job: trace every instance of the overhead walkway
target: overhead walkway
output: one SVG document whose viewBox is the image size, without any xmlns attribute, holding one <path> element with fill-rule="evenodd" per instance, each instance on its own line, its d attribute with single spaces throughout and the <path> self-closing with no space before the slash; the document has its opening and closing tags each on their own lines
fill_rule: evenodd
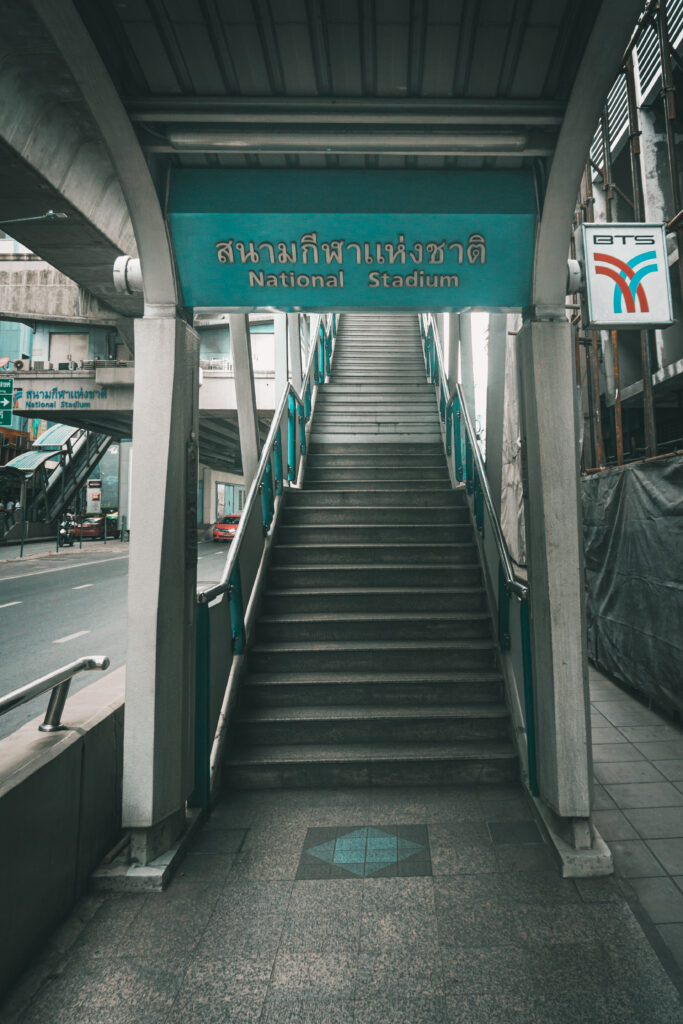
<svg viewBox="0 0 683 1024">
<path fill-rule="evenodd" d="M 111 443 L 111 435 L 57 423 L 39 436 L 31 451 L 21 454 L 1 468 L 0 472 L 17 475 L 26 489 L 24 505 L 26 519 L 32 521 L 40 517 L 50 523 L 73 503 L 79 491 L 83 487 Z M 7 532 L 19 533 L 22 525 L 15 523 Z"/>
<path fill-rule="evenodd" d="M 249 673 L 243 689 L 243 709 L 235 724 L 227 785 L 241 787 L 313 785 L 444 783 L 473 780 L 508 781 L 518 774 L 491 623 L 464 490 L 452 488 L 442 444 L 439 415 L 432 387 L 427 383 L 417 316 L 363 316 L 344 314 L 340 320 L 331 375 L 315 407 L 303 487 L 284 494 L 284 507 L 271 557 L 263 608 L 248 657 Z"/>
</svg>

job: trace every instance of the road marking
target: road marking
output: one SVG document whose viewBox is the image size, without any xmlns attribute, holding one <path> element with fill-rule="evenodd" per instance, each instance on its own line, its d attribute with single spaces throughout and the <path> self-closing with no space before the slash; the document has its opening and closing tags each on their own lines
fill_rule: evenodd
<svg viewBox="0 0 683 1024">
<path fill-rule="evenodd" d="M 0 576 L 0 583 L 11 580 L 22 579 L 40 575 L 80 568 L 93 565 L 102 564 L 107 564 L 114 561 L 129 559 L 127 553 L 126 555 L 91 561 L 83 563 L 79 562 L 72 565 L 52 568 L 53 569 L 42 570 L 35 572 L 19 574 L 14 576 Z"/>
<path fill-rule="evenodd" d="M 91 630 L 84 630 L 77 632 L 55 640 L 54 639 L 53 643 L 64 643 L 88 634 Z"/>
<path fill-rule="evenodd" d="M 12 606 L 21 604 L 23 602 L 21 601 L 13 601 L 0 605 L 0 609 L 7 608 Z"/>
<path fill-rule="evenodd" d="M 85 583 L 87 584 L 79 585 L 71 588 L 74 590 L 78 590 L 88 588 L 93 586 L 95 584 L 89 583 Z"/>
</svg>

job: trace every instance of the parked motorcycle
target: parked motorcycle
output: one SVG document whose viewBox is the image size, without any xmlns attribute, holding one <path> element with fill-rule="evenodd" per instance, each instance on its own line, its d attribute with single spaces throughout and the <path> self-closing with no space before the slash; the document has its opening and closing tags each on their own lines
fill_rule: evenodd
<svg viewBox="0 0 683 1024">
<path fill-rule="evenodd" d="M 72 513 L 66 513 L 59 526 L 59 546 L 73 546 L 75 533 L 76 520 Z"/>
</svg>

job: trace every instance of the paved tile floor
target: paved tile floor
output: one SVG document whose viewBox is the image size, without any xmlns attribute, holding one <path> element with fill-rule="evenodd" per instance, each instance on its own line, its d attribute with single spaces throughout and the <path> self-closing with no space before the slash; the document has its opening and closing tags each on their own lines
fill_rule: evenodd
<svg viewBox="0 0 683 1024">
<path fill-rule="evenodd" d="M 406 1024 L 683 1024 L 683 770 L 683 739 L 679 731 L 592 670 L 597 820 L 616 857 L 617 876 L 603 880 L 562 880 L 518 786 L 290 791 L 231 795 L 222 801 L 165 894 L 86 896 L 0 1011 L 3 1024 Z"/>
<path fill-rule="evenodd" d="M 595 825 L 612 850 L 617 881 L 674 977 L 683 975 L 683 732 L 678 726 L 648 707 L 592 668 L 590 673 L 595 792 Z"/>
</svg>

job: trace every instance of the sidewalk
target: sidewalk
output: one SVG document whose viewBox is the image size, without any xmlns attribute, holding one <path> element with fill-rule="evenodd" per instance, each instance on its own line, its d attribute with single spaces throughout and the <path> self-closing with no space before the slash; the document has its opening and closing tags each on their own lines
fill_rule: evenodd
<svg viewBox="0 0 683 1024">
<path fill-rule="evenodd" d="M 682 786 L 665 777 L 683 775 L 682 734 L 591 670 L 596 754 L 598 825 L 615 853 L 616 878 L 563 881 L 518 786 L 272 791 L 233 794 L 222 801 L 166 893 L 133 895 L 93 894 L 83 900 L 0 1012 L 2 1024 L 195 1024 L 385 1024 L 674 1024 L 683 1020 L 679 990 L 683 960 Z"/>
</svg>

